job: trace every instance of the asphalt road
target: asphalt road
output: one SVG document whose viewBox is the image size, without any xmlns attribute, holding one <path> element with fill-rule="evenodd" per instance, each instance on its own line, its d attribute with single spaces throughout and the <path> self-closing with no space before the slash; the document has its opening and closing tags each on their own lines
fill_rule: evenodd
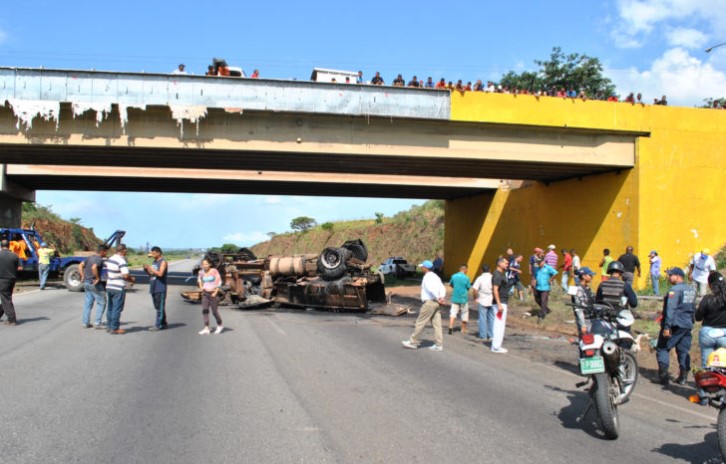
<svg viewBox="0 0 726 464">
<path fill-rule="evenodd" d="M 169 291 L 169 330 L 149 333 L 155 315 L 146 285 L 140 284 L 130 293 L 121 319 L 129 333 L 115 336 L 81 326 L 83 295 L 60 289 L 26 292 L 15 297 L 20 325 L 13 327 L 0 326 L 0 463 L 326 463 L 581 462 L 606 463 L 719 462 L 715 428 L 716 411 L 687 403 L 687 390 L 662 391 L 642 378 L 630 403 L 621 408 L 621 436 L 616 442 L 602 439 L 592 412 L 582 424 L 576 421 L 588 403 L 587 393 L 575 388 L 576 350 L 562 342 L 511 335 L 506 341 L 510 354 L 493 355 L 472 337 L 445 336 L 444 352 L 404 350 L 400 343 L 412 330 L 414 316 L 396 318 L 333 314 L 299 310 L 222 310 L 226 331 L 219 335 L 199 336 L 202 323 L 200 306 L 182 302 L 176 286 Z M 545 360 L 536 355 L 538 349 L 554 354 Z M 189 263 L 175 263 L 171 269 L 178 271 Z M 423 338 L 430 344 L 432 336 L 430 327 Z"/>
</svg>

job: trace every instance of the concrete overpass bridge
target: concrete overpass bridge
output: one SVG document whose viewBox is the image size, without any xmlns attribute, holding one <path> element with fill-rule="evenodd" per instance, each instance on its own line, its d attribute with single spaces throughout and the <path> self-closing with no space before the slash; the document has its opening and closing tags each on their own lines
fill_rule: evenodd
<svg viewBox="0 0 726 464">
<path fill-rule="evenodd" d="M 473 268 L 510 244 L 522 250 L 548 241 L 584 250 L 608 233 L 603 221 L 622 195 L 627 207 L 613 213 L 621 226 L 608 245 L 638 244 L 641 190 L 639 174 L 643 148 L 650 146 L 655 133 L 673 129 L 668 125 L 682 122 L 672 109 L 530 96 L 497 95 L 343 84 L 170 75 L 0 68 L 0 160 L 5 224 L 18 223 L 20 200 L 32 200 L 35 189 L 287 194 L 447 199 L 446 250 L 448 266 L 467 260 Z M 569 231 L 562 219 L 571 216 L 586 225 Z M 584 203 L 588 195 L 598 212 L 594 216 Z M 498 230 L 508 222 L 513 228 L 503 235 Z"/>
</svg>

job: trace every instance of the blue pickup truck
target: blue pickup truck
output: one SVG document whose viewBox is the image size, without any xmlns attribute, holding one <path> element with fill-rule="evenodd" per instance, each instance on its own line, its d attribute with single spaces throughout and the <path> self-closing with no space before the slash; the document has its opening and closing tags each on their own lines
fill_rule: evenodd
<svg viewBox="0 0 726 464">
<path fill-rule="evenodd" d="M 27 259 L 21 259 L 21 263 L 23 267 L 21 275 L 38 275 L 39 258 L 36 249 L 37 245 L 43 242 L 42 236 L 38 231 L 33 229 L 11 228 L 0 228 L 0 237 L 10 240 L 14 240 L 21 239 L 25 242 Z M 62 278 L 66 288 L 71 291 L 78 292 L 83 290 L 82 276 L 80 275 L 79 268 L 80 263 L 84 261 L 87 256 L 82 256 L 60 257 L 56 251 L 55 256 L 51 257 L 50 264 L 50 278 Z M 103 243 L 111 247 L 113 247 L 120 243 L 126 231 L 117 230 Z"/>
</svg>

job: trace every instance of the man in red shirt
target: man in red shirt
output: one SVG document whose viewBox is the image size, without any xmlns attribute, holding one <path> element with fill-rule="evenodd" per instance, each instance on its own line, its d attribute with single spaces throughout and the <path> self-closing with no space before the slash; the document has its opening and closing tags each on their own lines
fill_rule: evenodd
<svg viewBox="0 0 726 464">
<path fill-rule="evenodd" d="M 564 291 L 567 292 L 569 284 L 569 280 L 572 268 L 572 257 L 566 249 L 562 249 L 561 252 L 563 254 L 563 258 L 564 264 L 560 267 L 563 269 L 561 281 L 561 284 Z"/>
</svg>

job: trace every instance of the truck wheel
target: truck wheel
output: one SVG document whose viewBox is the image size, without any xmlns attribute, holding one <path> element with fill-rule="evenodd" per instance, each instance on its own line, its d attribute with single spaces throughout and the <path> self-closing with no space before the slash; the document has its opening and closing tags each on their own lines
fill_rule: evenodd
<svg viewBox="0 0 726 464">
<path fill-rule="evenodd" d="M 342 248 L 334 248 L 325 248 L 319 256 L 317 263 L 317 268 L 318 272 L 324 280 L 336 280 L 345 274 L 347 269 L 346 262 L 350 257 L 351 253 L 348 249 Z"/>
<path fill-rule="evenodd" d="M 351 251 L 353 257 L 365 263 L 368 258 L 368 251 L 366 245 L 360 239 L 347 241 L 340 247 L 347 249 Z"/>
<path fill-rule="evenodd" d="M 79 292 L 83 290 L 83 281 L 82 276 L 79 270 L 79 264 L 72 264 L 65 269 L 63 274 L 64 284 L 66 288 L 70 291 L 75 292 Z"/>
</svg>

